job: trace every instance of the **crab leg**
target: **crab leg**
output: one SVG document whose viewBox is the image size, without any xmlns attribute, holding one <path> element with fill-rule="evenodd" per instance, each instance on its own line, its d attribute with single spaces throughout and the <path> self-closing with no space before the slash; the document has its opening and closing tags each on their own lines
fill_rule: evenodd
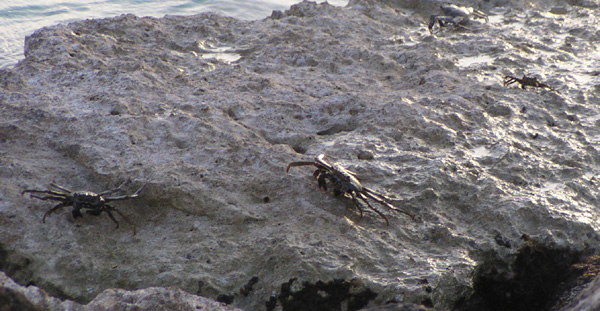
<svg viewBox="0 0 600 311">
<path fill-rule="evenodd" d="M 367 188 L 363 188 L 365 191 L 365 196 L 372 199 L 385 206 L 392 210 L 405 214 L 410 217 L 414 220 L 415 216 L 412 214 L 402 210 L 395 207 L 389 203 L 389 199 L 382 195 L 372 190 Z"/>
<path fill-rule="evenodd" d="M 116 225 L 115 229 L 118 229 L 119 228 L 119 224 L 117 220 L 114 217 L 109 209 L 105 209 L 104 211 L 106 211 L 106 212 L 109 217 Z"/>
<path fill-rule="evenodd" d="M 71 205 L 72 204 L 63 202 L 58 204 L 46 212 L 43 217 L 42 222 L 45 223 L 45 220 L 46 216 L 47 216 L 54 212 L 60 208 Z"/>
<path fill-rule="evenodd" d="M 387 203 L 391 203 L 392 199 L 389 198 L 369 188 L 365 187 L 363 187 L 364 192 L 370 195 L 372 197 L 370 198 L 376 199 L 387 202 Z"/>
<path fill-rule="evenodd" d="M 361 207 L 360 208 L 360 203 L 359 203 L 355 194 L 353 193 L 351 193 L 351 196 L 353 201 L 355 205 L 358 209 L 360 213 L 361 218 L 363 218 L 363 211 Z"/>
<path fill-rule="evenodd" d="M 559 94 L 562 94 L 559 91 L 553 88 L 546 84 L 542 83 L 540 85 L 541 88 L 546 88 Z"/>
<path fill-rule="evenodd" d="M 326 193 L 327 193 L 327 180 L 330 179 L 326 174 L 321 174 L 321 170 L 317 169 L 313 174 L 313 177 L 317 180 L 319 189 L 323 192 Z"/>
<path fill-rule="evenodd" d="M 54 187 L 63 191 L 67 193 L 71 193 L 74 192 L 70 190 L 53 182 L 49 185 L 52 187 Z"/>
<path fill-rule="evenodd" d="M 31 198 L 34 198 L 42 200 L 47 200 L 60 201 L 64 200 L 64 197 L 58 196 L 46 196 L 42 197 L 35 195 L 30 195 Z"/>
<path fill-rule="evenodd" d="M 379 215 L 386 221 L 386 225 L 389 226 L 389 222 L 386 216 L 382 213 L 373 207 L 368 201 L 366 196 L 361 193 L 358 193 L 358 197 L 365 202 L 368 207 Z"/>
<path fill-rule="evenodd" d="M 464 29 L 471 30 L 473 29 L 459 23 L 457 23 L 456 22 L 455 27 L 460 27 Z"/>
<path fill-rule="evenodd" d="M 289 170 L 291 167 L 302 166 L 307 166 L 311 165 L 314 166 L 318 166 L 313 162 L 306 161 L 302 161 L 298 162 L 293 162 L 287 165 L 286 172 L 289 172 Z"/>
<path fill-rule="evenodd" d="M 114 201 L 124 200 L 138 197 L 139 195 L 145 187 L 145 183 L 142 187 L 137 190 L 134 194 L 128 195 L 124 195 L 122 196 L 105 198 L 105 202 L 109 202 Z M 113 189 L 109 191 L 116 190 L 114 189 Z"/>
<path fill-rule="evenodd" d="M 25 190 L 21 192 L 21 196 L 22 195 L 25 193 L 43 193 L 52 195 L 52 196 L 64 198 L 66 195 L 66 194 L 50 190 Z M 36 197 L 34 198 L 43 199 L 39 197 L 34 195 L 33 195 L 31 195 L 31 197 Z M 42 200 L 46 200 L 48 199 L 44 199 Z M 43 197 L 46 198 L 48 197 Z"/>
<path fill-rule="evenodd" d="M 518 82 L 520 82 L 520 79 L 510 76 L 505 76 L 503 82 L 505 87 L 511 84 Z"/>
<path fill-rule="evenodd" d="M 487 15 L 483 12 L 479 10 L 475 9 L 473 9 L 473 15 L 479 18 L 481 18 L 485 20 L 487 24 L 489 21 L 489 19 Z"/>
<path fill-rule="evenodd" d="M 104 191 L 99 193 L 100 196 L 104 196 L 110 194 L 120 191 L 122 188 L 132 180 L 128 179 L 121 184 L 121 185 L 116 188 Z"/>
<path fill-rule="evenodd" d="M 116 220 L 111 213 L 111 211 L 112 211 L 116 212 L 119 216 L 123 218 L 128 224 L 132 226 L 133 230 L 133 234 L 135 237 L 136 233 L 136 226 L 130 221 L 128 217 L 127 217 L 117 209 L 111 206 L 107 206 L 111 209 L 106 209 L 106 211 L 110 218 L 117 224 L 117 229 L 119 225 L 119 224 Z"/>
</svg>

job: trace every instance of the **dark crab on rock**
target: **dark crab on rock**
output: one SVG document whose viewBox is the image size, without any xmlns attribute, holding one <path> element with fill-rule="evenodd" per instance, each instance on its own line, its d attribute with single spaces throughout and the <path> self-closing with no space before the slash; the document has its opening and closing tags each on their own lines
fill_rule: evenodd
<svg viewBox="0 0 600 311">
<path fill-rule="evenodd" d="M 428 27 L 431 34 L 435 34 L 434 30 L 436 23 L 438 26 L 438 33 L 442 28 L 452 26 L 457 27 L 461 27 L 466 29 L 470 29 L 464 25 L 468 23 L 470 17 L 483 19 L 487 22 L 489 22 L 488 16 L 483 12 L 479 10 L 469 7 L 465 7 L 454 5 L 442 5 L 440 7 L 444 15 L 430 15 L 430 21 Z"/>
<path fill-rule="evenodd" d="M 395 207 L 390 203 L 392 200 L 384 195 L 362 185 L 358 179 L 355 173 L 345 168 L 338 164 L 330 163 L 324 154 L 320 154 L 312 161 L 291 162 L 287 167 L 286 172 L 292 167 L 299 166 L 306 166 L 311 165 L 317 168 L 312 176 L 317 180 L 319 188 L 324 192 L 331 191 L 335 197 L 342 195 L 350 197 L 359 211 L 362 218 L 363 210 L 358 200 L 362 200 L 367 206 L 370 209 L 376 213 L 384 219 L 387 225 L 389 225 L 388 218 L 381 212 L 375 208 L 369 203 L 368 198 L 394 211 L 405 214 L 414 219 L 414 215 Z"/>
<path fill-rule="evenodd" d="M 526 89 L 527 86 L 531 87 L 544 88 L 557 93 L 560 94 L 560 92 L 559 91 L 540 81 L 535 77 L 530 77 L 524 76 L 520 79 L 516 77 L 510 76 L 504 76 L 503 83 L 505 87 L 506 87 L 514 83 L 518 83 L 520 84 L 522 89 Z"/>
<path fill-rule="evenodd" d="M 130 181 L 128 180 L 116 188 L 97 193 L 89 191 L 73 191 L 51 182 L 50 186 L 55 190 L 38 190 L 26 189 L 20 194 L 29 193 L 39 193 L 46 194 L 45 196 L 31 195 L 29 197 L 44 200 L 57 201 L 61 202 L 49 210 L 43 216 L 42 220 L 45 224 L 45 218 L 62 207 L 73 206 L 72 214 L 74 218 L 82 217 L 81 209 L 86 209 L 87 214 L 95 216 L 99 216 L 102 212 L 106 212 L 110 219 L 116 224 L 116 229 L 120 225 L 111 212 L 114 212 L 121 216 L 123 219 L 133 227 L 133 235 L 137 234 L 135 226 L 125 215 L 115 208 L 107 203 L 114 201 L 126 200 L 138 197 L 145 186 L 145 184 L 134 193 L 135 194 L 109 197 L 108 195 L 115 193 L 121 190 L 123 186 Z"/>
</svg>

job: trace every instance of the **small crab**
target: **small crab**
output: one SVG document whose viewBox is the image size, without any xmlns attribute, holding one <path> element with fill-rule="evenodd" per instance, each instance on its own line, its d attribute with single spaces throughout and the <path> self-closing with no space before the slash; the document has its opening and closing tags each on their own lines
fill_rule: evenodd
<svg viewBox="0 0 600 311">
<path fill-rule="evenodd" d="M 313 165 L 318 169 L 312 175 L 317 181 L 320 189 L 326 193 L 329 188 L 335 196 L 345 195 L 350 197 L 359 211 L 362 218 L 363 212 L 358 200 L 361 199 L 372 210 L 383 218 L 389 227 L 389 221 L 385 215 L 371 205 L 367 200 L 370 199 L 392 210 L 405 214 L 414 219 L 414 215 L 399 209 L 390 204 L 391 199 L 381 194 L 362 185 L 358 179 L 355 173 L 337 164 L 330 164 L 324 154 L 320 154 L 312 161 L 291 162 L 287 167 L 286 172 L 289 172 L 290 167 Z"/>
<path fill-rule="evenodd" d="M 524 76 L 520 79 L 512 76 L 505 76 L 503 82 L 505 87 L 509 85 L 514 83 L 518 83 L 520 84 L 522 89 L 526 89 L 526 86 L 542 88 L 546 88 L 559 94 L 560 94 L 560 92 L 546 84 L 540 82 L 537 78 Z"/>
<path fill-rule="evenodd" d="M 141 193 L 145 186 L 145 184 L 134 193 L 135 194 L 110 197 L 106 196 L 120 191 L 123 186 L 129 182 L 129 179 L 116 188 L 97 193 L 89 191 L 73 191 L 51 182 L 50 187 L 56 188 L 56 190 L 36 190 L 26 189 L 20 194 L 29 193 L 42 193 L 48 195 L 44 196 L 30 195 L 31 198 L 36 198 L 42 200 L 60 201 L 61 202 L 46 212 L 41 220 L 45 224 L 45 218 L 60 208 L 67 206 L 73 206 L 72 214 L 74 218 L 82 217 L 81 209 L 88 209 L 85 213 L 95 216 L 99 216 L 102 212 L 106 212 L 110 219 L 116 224 L 116 229 L 120 225 L 111 212 L 116 212 L 128 223 L 133 227 L 133 234 L 136 235 L 136 229 L 134 224 L 121 212 L 107 203 L 117 201 L 135 198 Z"/>
<path fill-rule="evenodd" d="M 452 26 L 456 27 L 460 27 L 468 29 L 465 25 L 469 21 L 469 17 L 479 18 L 483 19 L 487 22 L 489 22 L 488 16 L 483 12 L 479 10 L 469 7 L 463 7 L 455 5 L 442 5 L 440 7 L 444 14 L 445 15 L 430 15 L 430 21 L 428 27 L 431 34 L 434 34 L 434 27 L 437 22 L 439 30 L 440 30 L 444 27 Z"/>
</svg>

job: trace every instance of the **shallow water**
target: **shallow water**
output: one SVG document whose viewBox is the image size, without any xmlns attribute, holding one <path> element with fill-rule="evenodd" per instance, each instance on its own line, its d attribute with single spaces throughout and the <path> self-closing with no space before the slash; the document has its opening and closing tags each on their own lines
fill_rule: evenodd
<svg viewBox="0 0 600 311">
<path fill-rule="evenodd" d="M 56 0 L 6 0 L 0 2 L 0 68 L 14 65 L 24 57 L 23 52 L 24 38 L 38 29 L 47 26 L 60 23 L 66 23 L 81 19 L 110 17 L 130 13 L 140 16 L 146 16 L 161 17 L 165 15 L 191 15 L 209 11 L 215 12 L 245 20 L 261 19 L 270 15 L 273 10 L 283 10 L 300 1 L 296 0 L 148 0 L 72 0 L 68 1 Z M 348 0 L 329 0 L 328 3 L 337 6 L 345 6 Z"/>
</svg>

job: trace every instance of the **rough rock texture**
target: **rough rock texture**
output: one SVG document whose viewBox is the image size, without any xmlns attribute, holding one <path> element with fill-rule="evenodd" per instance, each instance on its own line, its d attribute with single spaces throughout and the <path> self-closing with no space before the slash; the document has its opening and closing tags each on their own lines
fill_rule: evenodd
<svg viewBox="0 0 600 311">
<path fill-rule="evenodd" d="M 591 283 L 584 287 L 582 291 L 570 300 L 569 304 L 568 304 L 560 310 L 569 311 L 577 311 L 596 310 L 600 310 L 600 277 L 596 277 Z"/>
<path fill-rule="evenodd" d="M 68 300 L 62 301 L 49 295 L 44 291 L 34 286 L 23 287 L 16 283 L 0 271 L 0 310 L 40 310 L 105 311 L 116 310 L 114 311 L 134 310 L 138 311 L 147 310 L 202 310 L 231 311 L 240 310 L 210 299 L 187 293 L 179 289 L 171 288 L 158 288 L 152 287 L 135 291 L 129 291 L 121 289 L 108 289 L 99 294 L 90 304 L 84 305 Z"/>
<path fill-rule="evenodd" d="M 250 310 L 291 310 L 285 302 L 301 295 L 339 310 L 381 306 L 389 302 L 422 304 L 440 309 L 458 308 L 474 295 L 473 275 L 491 262 L 513 263 L 527 242 L 519 238 L 524 234 L 551 249 L 566 250 L 556 253 L 562 265 L 577 261 L 578 255 L 598 253 L 600 221 L 598 204 L 599 122 L 600 6 L 594 1 L 457 1 L 463 5 L 474 6 L 490 14 L 490 22 L 472 21 L 466 28 L 448 29 L 431 36 L 427 28 L 430 14 L 439 14 L 440 1 L 359 1 L 342 8 L 307 1 L 259 21 L 242 21 L 209 13 L 186 17 L 144 18 L 128 15 L 43 28 L 25 39 L 25 59 L 0 74 L 0 268 L 18 283 L 38 286 L 53 296 L 84 304 L 131 293 L 110 288 L 130 290 L 158 287 L 176 288 Z M 390 219 L 390 227 L 374 212 L 360 217 L 350 200 L 320 193 L 309 166 L 284 170 L 289 161 L 308 161 L 320 153 L 356 172 L 364 184 L 394 198 L 395 205 L 417 215 L 415 220 L 376 205 Z M 136 236 L 121 218 L 118 230 L 106 215 L 88 216 L 73 221 L 69 207 L 40 219 L 55 203 L 20 195 L 24 189 L 46 189 L 52 181 L 72 189 L 102 191 L 131 178 L 126 194 L 147 185 L 140 198 L 113 204 L 137 225 Z M 535 76 L 561 92 L 502 85 L 502 76 Z M 177 290 L 164 295 L 185 295 Z"/>
</svg>

